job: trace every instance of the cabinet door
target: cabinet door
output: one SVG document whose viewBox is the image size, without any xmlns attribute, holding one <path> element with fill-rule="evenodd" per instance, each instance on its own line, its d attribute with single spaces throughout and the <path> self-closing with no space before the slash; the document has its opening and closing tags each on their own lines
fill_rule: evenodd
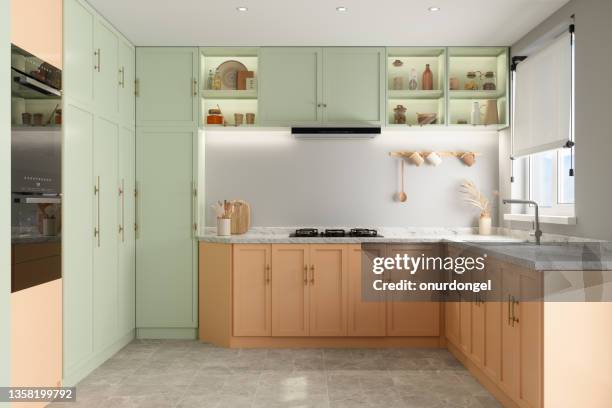
<svg viewBox="0 0 612 408">
<path fill-rule="evenodd" d="M 516 296 L 518 289 L 518 280 L 514 270 L 504 265 L 501 270 L 502 280 L 502 292 L 504 303 L 502 309 L 502 366 L 500 382 L 500 387 L 511 397 L 515 400 L 518 393 L 519 369 L 519 344 L 518 331 L 515 324 L 512 320 L 513 311 L 512 296 Z"/>
<path fill-rule="evenodd" d="M 91 346 L 93 339 L 92 313 L 93 279 L 92 273 L 93 247 L 95 243 L 94 230 L 96 223 L 94 216 L 94 191 L 95 179 L 91 162 L 93 149 L 94 118 L 93 114 L 74 105 L 71 100 L 66 100 L 64 104 L 63 123 L 64 136 L 62 149 L 63 173 L 62 187 L 63 193 L 62 208 L 63 214 L 71 214 L 62 218 L 62 260 L 63 292 L 63 338 L 64 348 L 63 361 L 64 373 L 72 373 L 86 360 L 90 358 L 92 353 Z"/>
<path fill-rule="evenodd" d="M 499 381 L 501 374 L 502 321 L 502 312 L 503 302 L 500 302 L 501 296 L 501 287 L 502 283 L 501 278 L 501 264 L 489 258 L 486 270 L 486 279 L 490 279 L 492 284 L 492 291 L 488 295 L 484 305 L 485 309 L 485 350 L 483 366 L 484 371 L 495 381 Z"/>
<path fill-rule="evenodd" d="M 454 346 L 459 347 L 460 343 L 460 302 L 445 302 L 445 332 L 447 340 L 453 344 Z"/>
<path fill-rule="evenodd" d="M 94 101 L 99 113 L 105 115 L 116 115 L 118 112 L 118 104 L 119 72 L 118 58 L 119 44 L 118 38 L 114 31 L 101 20 L 97 19 L 94 27 Z"/>
<path fill-rule="evenodd" d="M 249 245 L 242 244 L 233 246 L 233 336 L 268 336 L 272 335 L 271 326 L 271 251 L 270 245 Z"/>
<path fill-rule="evenodd" d="M 348 281 L 347 277 L 348 267 L 348 251 L 345 245 L 324 244 L 320 245 L 310 245 L 310 297 L 309 301 L 310 317 L 309 336 L 347 336 L 347 309 Z"/>
<path fill-rule="evenodd" d="M 483 301 L 483 292 L 473 294 L 473 300 L 471 303 L 471 338 L 472 342 L 471 347 L 471 356 L 474 363 L 479 367 L 483 367 L 485 350 L 485 304 Z M 475 269 L 472 272 L 472 278 L 473 282 L 485 282 L 485 273 L 484 268 L 482 271 Z"/>
<path fill-rule="evenodd" d="M 461 300 L 459 309 L 460 317 L 460 339 L 459 346 L 460 350 L 468 356 L 470 356 L 472 351 L 472 294 L 467 292 L 461 292 Z M 458 281 L 471 282 L 471 271 L 467 271 L 461 275 L 456 275 Z"/>
<path fill-rule="evenodd" d="M 382 124 L 384 117 L 385 79 L 385 48 L 336 47 L 324 48 L 323 62 L 323 103 L 324 121 L 328 123 L 359 123 Z"/>
<path fill-rule="evenodd" d="M 117 287 L 118 283 L 117 256 L 119 230 L 118 207 L 118 164 L 117 160 L 119 128 L 117 124 L 97 117 L 94 121 L 93 165 L 96 190 L 94 203 L 95 219 L 97 233 L 94 244 L 93 259 L 93 294 L 94 350 L 100 351 L 110 345 L 116 337 L 118 330 L 118 298 Z"/>
<path fill-rule="evenodd" d="M 120 324 L 121 334 L 125 334 L 135 327 L 135 217 L 135 133 L 133 127 L 120 127 L 119 142 L 119 185 L 121 193 L 118 198 L 119 202 L 119 222 L 120 226 L 119 249 L 119 290 Z"/>
<path fill-rule="evenodd" d="M 136 119 L 139 126 L 198 126 L 198 49 L 191 47 L 138 47 L 136 53 L 137 104 Z"/>
<path fill-rule="evenodd" d="M 415 294 L 402 291 L 396 291 L 388 295 L 387 308 L 387 336 L 439 336 L 440 330 L 440 305 L 438 300 L 434 299 L 434 295 L 419 291 L 419 299 L 427 296 L 430 300 L 415 300 Z M 407 255 L 411 257 L 434 256 L 437 250 L 430 246 L 399 245 L 399 246 L 390 247 L 387 256 L 391 257 Z M 438 272 L 419 270 L 412 276 L 408 270 L 390 270 L 390 281 L 397 282 L 403 279 L 415 281 L 425 279 L 425 274 Z"/>
<path fill-rule="evenodd" d="M 65 51 L 63 65 L 63 81 L 64 95 L 72 100 L 87 104 L 92 104 L 94 92 L 93 88 L 94 60 L 93 38 L 95 17 L 92 11 L 84 6 L 77 0 L 64 0 L 63 38 Z"/>
<path fill-rule="evenodd" d="M 538 408 L 542 406 L 542 375 L 543 369 L 542 365 L 543 353 L 543 303 L 533 296 L 540 286 L 539 281 L 543 275 L 535 271 L 516 267 L 516 276 L 518 280 L 518 285 L 516 297 L 521 300 L 514 304 L 514 314 L 518 320 L 515 326 L 518 332 L 518 350 L 520 351 L 518 365 L 519 377 L 517 399 L 521 406 L 528 408 Z"/>
<path fill-rule="evenodd" d="M 134 90 L 135 82 L 135 52 L 133 47 L 129 44 L 123 41 L 119 41 L 119 105 L 120 117 L 123 123 L 132 124 L 135 122 L 135 95 Z"/>
<path fill-rule="evenodd" d="M 292 244 L 288 245 L 274 244 L 272 248 L 272 336 L 308 336 L 309 330 L 309 292 L 307 271 L 309 263 L 309 246 Z"/>
<path fill-rule="evenodd" d="M 320 48 L 297 47 L 291 48 L 275 47 L 273 48 L 261 48 L 259 56 L 259 85 L 258 106 L 260 121 L 263 125 L 276 126 L 307 125 L 321 122 L 321 99 L 322 85 L 321 81 L 322 53 Z"/>
<path fill-rule="evenodd" d="M 373 257 L 385 257 L 385 245 L 350 245 L 348 251 L 348 336 L 385 336 L 386 330 L 386 297 L 383 291 L 376 293 L 372 290 L 366 289 L 366 287 L 371 288 L 374 281 L 385 277 L 372 274 Z M 364 289 L 367 290 L 367 298 L 364 298 Z"/>
<path fill-rule="evenodd" d="M 157 128 L 153 129 L 140 128 L 137 132 L 137 223 L 138 227 L 136 245 L 137 264 L 136 268 L 137 308 L 137 328 L 191 328 L 197 325 L 196 271 L 194 233 L 193 172 L 193 154 L 198 132 L 194 130 Z"/>
</svg>

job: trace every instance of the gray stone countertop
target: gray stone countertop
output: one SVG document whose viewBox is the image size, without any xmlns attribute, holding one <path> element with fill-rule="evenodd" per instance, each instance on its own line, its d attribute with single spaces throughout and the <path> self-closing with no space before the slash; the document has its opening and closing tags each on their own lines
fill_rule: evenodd
<svg viewBox="0 0 612 408">
<path fill-rule="evenodd" d="M 347 237 L 339 238 L 297 238 L 288 236 L 298 227 L 289 228 L 281 227 L 256 227 L 241 235 L 217 236 L 214 228 L 207 228 L 204 234 L 198 237 L 200 242 L 235 244 L 310 243 L 333 243 L 348 244 L 381 243 L 389 244 L 398 243 L 444 243 L 462 249 L 474 249 L 500 260 L 537 270 L 612 270 L 612 243 L 592 240 L 571 238 L 549 242 L 544 242 L 539 246 L 526 241 L 523 237 L 517 237 L 506 235 L 478 235 L 476 229 L 468 228 L 428 228 L 374 227 L 382 237 L 364 238 Z M 317 227 L 320 231 L 331 227 Z"/>
</svg>

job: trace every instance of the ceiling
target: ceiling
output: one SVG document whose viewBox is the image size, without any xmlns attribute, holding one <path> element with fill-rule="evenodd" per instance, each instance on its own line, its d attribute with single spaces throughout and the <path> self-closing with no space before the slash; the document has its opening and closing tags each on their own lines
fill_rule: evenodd
<svg viewBox="0 0 612 408">
<path fill-rule="evenodd" d="M 511 45 L 569 0 L 326 0 L 91 0 L 87 0 L 137 46 L 247 46 L 312 45 L 323 46 L 346 45 L 449 45 Z M 237 12 L 236 7 L 247 6 L 248 12 Z M 337 6 L 344 6 L 349 10 L 345 12 L 335 11 Z M 439 12 L 431 12 L 427 9 L 433 6 L 441 7 Z"/>
</svg>

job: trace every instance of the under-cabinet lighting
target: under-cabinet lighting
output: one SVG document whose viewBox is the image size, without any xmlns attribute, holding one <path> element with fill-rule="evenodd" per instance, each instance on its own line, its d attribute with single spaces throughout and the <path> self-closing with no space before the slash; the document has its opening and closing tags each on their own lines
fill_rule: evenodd
<svg viewBox="0 0 612 408">
<path fill-rule="evenodd" d="M 431 12 L 436 12 L 440 11 L 440 7 L 438 7 L 432 6 L 434 7 L 430 7 L 427 9 Z"/>
<path fill-rule="evenodd" d="M 244 12 L 248 11 L 248 8 L 246 7 L 237 7 L 236 10 L 240 12 Z"/>
<path fill-rule="evenodd" d="M 348 11 L 347 7 L 341 6 L 340 6 L 335 9 L 339 12 L 346 12 Z"/>
</svg>

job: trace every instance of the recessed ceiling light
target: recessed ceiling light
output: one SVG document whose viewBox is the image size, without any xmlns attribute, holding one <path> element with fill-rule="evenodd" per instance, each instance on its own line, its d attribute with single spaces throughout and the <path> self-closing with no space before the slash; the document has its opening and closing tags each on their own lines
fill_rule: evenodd
<svg viewBox="0 0 612 408">
<path fill-rule="evenodd" d="M 440 11 L 440 7 L 437 7 L 433 6 L 435 7 L 430 7 L 427 9 L 431 12 L 435 12 Z"/>
<path fill-rule="evenodd" d="M 240 12 L 244 12 L 248 11 L 248 8 L 246 7 L 237 7 L 236 10 Z"/>
<path fill-rule="evenodd" d="M 341 6 L 340 6 L 335 9 L 339 12 L 346 12 L 348 11 L 347 7 Z"/>
</svg>

